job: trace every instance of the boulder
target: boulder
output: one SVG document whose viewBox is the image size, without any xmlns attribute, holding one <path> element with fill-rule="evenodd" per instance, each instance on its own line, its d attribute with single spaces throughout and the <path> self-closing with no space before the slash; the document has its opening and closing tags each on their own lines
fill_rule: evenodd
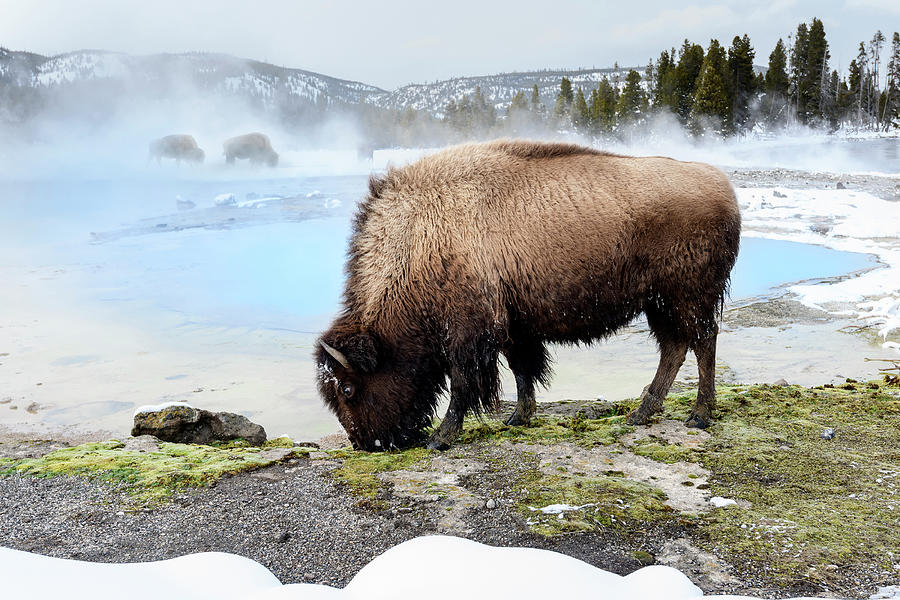
<svg viewBox="0 0 900 600">
<path fill-rule="evenodd" d="M 253 445 L 260 446 L 267 438 L 264 428 L 241 415 L 227 412 L 211 412 L 181 403 L 141 408 L 135 414 L 131 436 L 151 435 L 164 441 L 179 443 L 208 444 L 213 441 L 226 441 L 241 438 Z"/>
</svg>

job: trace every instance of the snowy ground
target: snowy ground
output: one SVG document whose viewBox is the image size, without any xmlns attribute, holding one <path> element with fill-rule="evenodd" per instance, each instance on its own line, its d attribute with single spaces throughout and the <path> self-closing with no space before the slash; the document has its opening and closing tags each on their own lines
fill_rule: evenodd
<svg viewBox="0 0 900 600">
<path fill-rule="evenodd" d="M 0 579 L 6 598 L 64 598 L 68 600 L 117 600 L 125 595 L 132 600 L 154 600 L 162 594 L 175 598 L 222 600 L 251 598 L 261 600 L 309 600 L 322 598 L 372 600 L 398 600 L 482 598 L 528 600 L 546 600 L 550 598 L 621 600 L 684 600 L 701 597 L 739 600 L 743 596 L 706 596 L 684 574 L 670 567 L 653 565 L 621 577 L 560 553 L 530 548 L 498 548 L 450 536 L 427 536 L 413 539 L 392 548 L 365 566 L 343 590 L 315 584 L 282 585 L 274 575 L 253 560 L 225 553 L 201 553 L 159 562 L 127 564 L 104 564 L 60 559 L 0 548 Z M 872 599 L 900 598 L 900 588 L 882 588 Z"/>
<path fill-rule="evenodd" d="M 854 316 L 867 326 L 876 328 L 884 348 L 893 350 L 900 354 L 900 345 L 896 340 L 900 331 L 900 202 L 883 200 L 863 191 L 843 189 L 824 190 L 820 189 L 802 190 L 772 187 L 768 188 L 739 188 L 737 192 L 743 215 L 744 235 L 823 245 L 839 250 L 872 254 L 878 257 L 881 267 L 856 276 L 844 278 L 835 282 L 798 284 L 788 287 L 805 305 L 838 314 Z M 850 304 L 849 310 L 836 308 Z"/>
</svg>

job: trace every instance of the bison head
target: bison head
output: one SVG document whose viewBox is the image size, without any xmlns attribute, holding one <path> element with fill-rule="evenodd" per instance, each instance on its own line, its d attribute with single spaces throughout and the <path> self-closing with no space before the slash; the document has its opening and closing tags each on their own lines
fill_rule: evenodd
<svg viewBox="0 0 900 600">
<path fill-rule="evenodd" d="M 269 167 L 277 167 L 279 160 L 279 156 L 276 152 L 272 151 L 268 153 L 266 158 L 266 162 Z"/>
<path fill-rule="evenodd" d="M 204 162 L 205 158 L 205 153 L 202 149 L 198 148 L 191 148 L 189 159 L 194 162 L 199 164 Z"/>
<path fill-rule="evenodd" d="M 317 346 L 315 353 L 317 368 L 317 386 L 326 405 L 338 418 L 355 448 L 370 451 L 409 447 L 424 442 L 426 428 L 430 427 L 439 392 L 444 388 L 444 377 L 438 365 L 431 364 L 420 356 L 390 349 L 371 334 L 337 335 L 332 331 L 326 333 Z"/>
</svg>

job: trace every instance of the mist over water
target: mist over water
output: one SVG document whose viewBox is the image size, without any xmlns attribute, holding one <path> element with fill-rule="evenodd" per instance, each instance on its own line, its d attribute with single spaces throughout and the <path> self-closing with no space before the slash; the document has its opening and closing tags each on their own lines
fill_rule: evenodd
<svg viewBox="0 0 900 600">
<path fill-rule="evenodd" d="M 352 119 L 335 116 L 302 133 L 233 101 L 154 104 L 92 120 L 51 115 L 17 128 L 5 127 L 0 148 L 0 275 L 9 292 L 0 303 L 8 322 L 0 348 L 15 371 L 9 390 L 44 407 L 25 420 L 63 425 L 81 423 L 118 430 L 127 428 L 134 405 L 180 400 L 251 415 L 277 434 L 318 435 L 337 429 L 336 421 L 323 409 L 313 386 L 312 350 L 318 333 L 325 329 L 338 310 L 351 217 L 366 192 L 368 173 L 412 161 L 434 148 L 383 148 L 366 139 Z M 694 138 L 663 118 L 649 130 L 618 142 L 594 142 L 605 149 L 635 155 L 665 155 L 730 167 L 897 173 L 897 139 L 850 140 L 814 135 L 732 139 Z M 836 276 L 872 266 L 867 256 L 772 240 L 746 240 L 731 288 L 734 301 L 767 294 L 787 282 Z M 226 166 L 221 147 L 226 138 L 253 130 L 267 134 L 280 157 L 278 167 Z M 207 156 L 202 165 L 148 162 L 148 146 L 153 139 L 172 133 L 192 134 Z M 560 348 L 559 376 L 544 399 L 597 393 L 593 387 L 572 386 L 588 354 Z M 608 397 L 639 392 L 627 387 L 638 379 L 633 370 L 616 371 L 603 386 Z M 649 344 L 633 368 L 651 370 L 655 359 Z M 0 423 L 23 418 L 21 413 L 0 412 Z M 556 138 L 589 142 L 561 134 Z M 207 397 L 196 390 L 216 390 Z"/>
</svg>

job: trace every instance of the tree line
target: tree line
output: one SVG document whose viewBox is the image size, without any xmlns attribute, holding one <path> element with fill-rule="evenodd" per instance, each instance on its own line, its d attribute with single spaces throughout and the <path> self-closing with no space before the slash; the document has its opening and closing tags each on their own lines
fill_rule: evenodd
<svg viewBox="0 0 900 600">
<path fill-rule="evenodd" d="M 575 88 L 570 78 L 562 77 L 554 106 L 548 109 L 540 100 L 537 88 L 519 91 L 512 98 L 504 115 L 498 116 L 495 107 L 485 100 L 480 88 L 468 97 L 452 101 L 445 108 L 443 122 L 462 135 L 489 131 L 511 133 L 543 127 L 554 130 L 571 128 L 583 134 L 601 135 L 624 131 L 660 112 L 672 113 L 691 133 L 729 135 L 760 128 L 769 129 L 799 124 L 833 131 L 843 127 L 884 131 L 900 126 L 900 35 L 895 31 L 887 48 L 885 35 L 878 30 L 871 40 L 860 42 L 859 50 L 844 76 L 829 65 L 830 53 L 823 22 L 815 17 L 808 23 L 800 23 L 786 41 L 780 38 L 769 55 L 766 71 L 754 69 L 756 53 L 747 34 L 735 36 L 727 48 L 713 38 L 706 48 L 686 39 L 680 47 L 663 50 L 655 61 L 651 59 L 642 72 L 631 68 L 622 78 L 617 64 L 611 76 L 604 76 L 593 89 Z M 888 53 L 886 69 L 882 69 L 885 49 Z"/>
</svg>

